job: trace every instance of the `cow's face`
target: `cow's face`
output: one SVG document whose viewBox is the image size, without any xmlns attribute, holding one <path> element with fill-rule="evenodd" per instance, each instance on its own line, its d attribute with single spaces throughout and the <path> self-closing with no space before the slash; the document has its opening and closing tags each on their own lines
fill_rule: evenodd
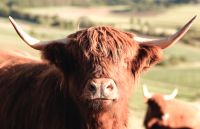
<svg viewBox="0 0 200 129">
<path fill-rule="evenodd" d="M 161 49 L 158 47 L 147 45 L 141 45 L 133 41 L 133 38 L 131 34 L 122 32 L 114 29 L 110 27 L 97 27 L 80 31 L 69 36 L 70 42 L 68 45 L 58 44 L 55 43 L 46 47 L 43 51 L 44 53 L 44 57 L 51 62 L 61 69 L 69 83 L 68 90 L 71 97 L 79 104 L 85 107 L 97 110 L 102 109 L 108 109 L 119 102 L 121 103 L 127 103 L 130 92 L 132 88 L 135 84 L 138 76 L 142 70 L 147 68 L 161 59 Z"/>
<path fill-rule="evenodd" d="M 147 100 L 148 109 L 147 112 L 147 116 L 151 118 L 149 119 L 155 118 L 161 120 L 162 120 L 162 118 L 164 115 L 166 111 L 167 105 L 167 101 L 163 99 L 163 96 L 159 94 L 154 95 L 152 98 L 151 98 Z"/>
<path fill-rule="evenodd" d="M 79 94 L 81 99 L 84 103 L 87 106 L 92 109 L 98 110 L 103 109 L 111 109 L 108 107 L 110 107 L 119 102 L 122 104 L 121 100 L 122 101 L 126 100 L 129 95 L 132 88 L 135 83 L 135 80 L 133 74 L 132 76 L 131 67 L 131 61 L 127 62 L 127 60 L 123 59 L 118 62 L 115 63 L 105 58 L 105 62 L 103 61 L 100 63 L 92 63 L 92 64 L 94 68 L 90 67 L 93 69 L 88 68 L 89 71 L 85 72 L 86 74 L 82 80 L 84 80 L 84 82 L 80 84 L 82 87 L 81 93 L 77 93 Z"/>
</svg>

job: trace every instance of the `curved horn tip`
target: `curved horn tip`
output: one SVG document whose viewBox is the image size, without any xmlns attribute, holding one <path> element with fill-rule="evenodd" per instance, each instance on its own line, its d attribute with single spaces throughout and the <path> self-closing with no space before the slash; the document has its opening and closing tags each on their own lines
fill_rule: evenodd
<svg viewBox="0 0 200 129">
<path fill-rule="evenodd" d="M 197 16 L 198 15 L 196 15 L 192 17 L 183 27 L 174 34 L 172 36 L 168 37 L 166 41 L 168 42 L 158 45 L 163 49 L 167 48 L 171 46 L 180 40 L 187 32 L 191 27 L 193 23 Z"/>
<path fill-rule="evenodd" d="M 163 49 L 167 48 L 171 46 L 181 39 L 187 31 L 188 31 L 192 24 L 195 19 L 196 19 L 197 15 L 194 15 L 196 16 L 192 16 L 194 17 L 188 21 L 182 28 L 172 35 L 166 38 L 158 39 L 153 39 L 138 37 L 137 36 L 133 39 L 137 42 L 143 44 L 149 44 L 157 46 L 161 48 L 162 49 Z"/>
<path fill-rule="evenodd" d="M 10 19 L 8 20 L 13 20 L 12 16 L 7 17 Z"/>
<path fill-rule="evenodd" d="M 23 30 L 15 21 L 10 15 L 9 18 L 9 19 L 11 23 L 18 35 L 26 44 L 35 49 L 40 50 L 42 49 L 45 44 L 44 44 L 39 40 L 35 38 L 32 37 Z"/>
<path fill-rule="evenodd" d="M 178 93 L 178 88 L 175 88 L 172 93 L 177 95 Z"/>
<path fill-rule="evenodd" d="M 187 23 L 185 26 L 187 27 L 187 25 L 189 29 L 195 19 L 197 18 L 197 15 L 194 15 Z"/>
<path fill-rule="evenodd" d="M 146 84 L 143 84 L 143 93 L 144 97 L 148 99 L 152 98 L 153 94 L 149 92 L 149 91 Z"/>
<path fill-rule="evenodd" d="M 15 20 L 10 16 L 8 17 L 11 23 L 14 27 L 15 28 L 17 24 Z"/>
<path fill-rule="evenodd" d="M 8 17 L 10 21 L 12 18 L 11 16 Z"/>
<path fill-rule="evenodd" d="M 58 42 L 62 44 L 68 44 L 69 42 L 67 38 L 54 40 L 52 41 L 41 41 L 37 39 L 32 37 L 28 34 L 18 25 L 17 24 L 14 19 L 10 16 L 9 15 L 9 19 L 14 28 L 18 35 L 26 44 L 35 49 L 40 50 L 45 49 L 43 48 L 49 44 L 53 43 Z"/>
<path fill-rule="evenodd" d="M 191 20 L 193 20 L 197 18 L 197 14 L 196 16 L 195 14 Z"/>
<path fill-rule="evenodd" d="M 178 88 L 175 88 L 171 94 L 169 95 L 164 95 L 164 100 L 166 100 L 166 101 L 174 99 L 177 95 L 178 93 Z"/>
</svg>

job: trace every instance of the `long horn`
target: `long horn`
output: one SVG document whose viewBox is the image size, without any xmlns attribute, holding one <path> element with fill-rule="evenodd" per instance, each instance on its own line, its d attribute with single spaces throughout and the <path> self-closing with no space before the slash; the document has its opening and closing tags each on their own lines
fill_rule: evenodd
<svg viewBox="0 0 200 129">
<path fill-rule="evenodd" d="M 152 98 L 153 94 L 149 92 L 149 91 L 146 85 L 143 85 L 143 93 L 144 97 L 148 99 Z"/>
<path fill-rule="evenodd" d="M 191 26 L 193 22 L 196 18 L 196 16 L 194 16 L 191 20 L 184 25 L 181 29 L 174 34 L 166 38 L 160 39 L 153 39 L 145 38 L 137 36 L 134 37 L 134 40 L 139 43 L 144 44 L 150 44 L 155 45 L 163 49 L 164 49 L 172 45 L 181 39 L 184 35 L 189 29 Z"/>
<path fill-rule="evenodd" d="M 53 43 L 58 43 L 67 44 L 69 42 L 67 38 L 61 39 L 50 41 L 41 41 L 32 37 L 29 35 L 24 31 L 23 30 L 15 21 L 10 15 L 9 18 L 9 19 L 13 26 L 15 30 L 22 40 L 28 45 L 33 48 L 38 50 L 42 50 L 46 45 Z"/>
<path fill-rule="evenodd" d="M 176 89 L 178 88 L 174 89 L 172 93 L 169 95 L 164 95 L 164 100 L 166 100 L 166 101 L 174 99 L 177 95 L 178 93 L 178 89 Z"/>
</svg>

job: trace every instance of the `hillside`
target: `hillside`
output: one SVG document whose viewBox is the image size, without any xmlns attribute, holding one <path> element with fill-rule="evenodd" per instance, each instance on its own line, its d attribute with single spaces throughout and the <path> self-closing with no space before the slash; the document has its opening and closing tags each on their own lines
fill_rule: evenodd
<svg viewBox="0 0 200 129">
<path fill-rule="evenodd" d="M 199 3 L 200 1 L 198 0 L 171 0 L 167 1 L 163 0 L 103 0 L 105 1 L 99 0 L 33 0 L 35 1 L 27 0 L 11 0 L 13 1 L 0 0 L 1 3 L 6 3 L 10 5 L 12 4 L 17 5 L 23 7 L 31 7 L 44 6 L 42 7 L 49 6 L 60 6 L 67 5 L 86 6 L 103 5 L 137 5 L 139 10 L 143 9 L 147 9 L 160 6 L 169 6 L 175 4 L 192 3 Z M 144 6 L 146 4 L 149 6 Z M 141 6 L 142 4 L 142 8 Z"/>
</svg>

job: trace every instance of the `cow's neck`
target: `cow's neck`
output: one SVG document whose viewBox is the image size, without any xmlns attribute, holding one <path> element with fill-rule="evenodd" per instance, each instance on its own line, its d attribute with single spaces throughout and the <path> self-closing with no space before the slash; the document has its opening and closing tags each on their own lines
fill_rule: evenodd
<svg viewBox="0 0 200 129">
<path fill-rule="evenodd" d="M 127 129 L 128 114 L 128 110 L 127 108 L 123 108 L 123 111 L 115 110 L 114 112 L 113 110 L 111 111 L 95 114 L 88 114 L 86 120 L 86 129 Z"/>
</svg>

